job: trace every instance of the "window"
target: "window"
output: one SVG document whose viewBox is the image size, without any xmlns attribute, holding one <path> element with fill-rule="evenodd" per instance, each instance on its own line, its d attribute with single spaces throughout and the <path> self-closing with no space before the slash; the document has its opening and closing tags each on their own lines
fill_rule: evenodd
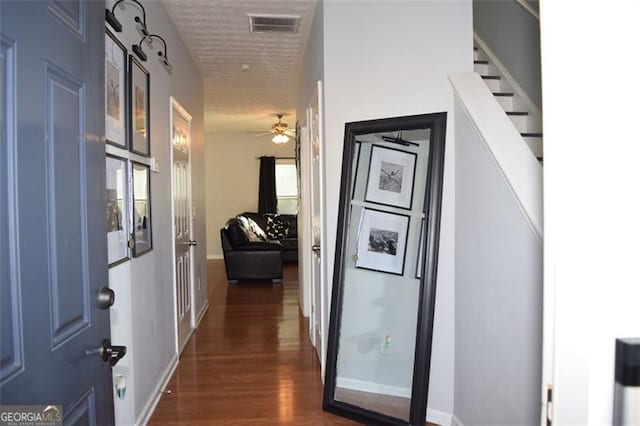
<svg viewBox="0 0 640 426">
<path fill-rule="evenodd" d="M 277 209 L 280 214 L 298 214 L 298 175 L 295 160 L 283 159 L 276 159 L 276 166 L 275 170 L 276 178 L 276 193 L 278 202 Z"/>
</svg>

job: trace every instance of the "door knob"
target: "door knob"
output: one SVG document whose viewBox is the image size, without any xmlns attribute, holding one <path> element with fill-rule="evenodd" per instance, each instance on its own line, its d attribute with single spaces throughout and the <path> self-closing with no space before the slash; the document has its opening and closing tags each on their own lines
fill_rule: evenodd
<svg viewBox="0 0 640 426">
<path fill-rule="evenodd" d="M 122 359 L 126 354 L 126 346 L 121 346 L 111 345 L 111 341 L 108 339 L 104 339 L 100 347 L 96 349 L 86 351 L 87 355 L 97 354 L 100 355 L 101 359 L 111 367 L 115 366 L 121 358 Z"/>
<path fill-rule="evenodd" d="M 114 304 L 115 298 L 115 294 L 113 290 L 107 287 L 103 286 L 98 290 L 98 307 L 103 310 L 110 308 Z"/>
<path fill-rule="evenodd" d="M 195 240 L 189 240 L 186 244 L 189 246 L 197 246 L 197 241 Z"/>
</svg>

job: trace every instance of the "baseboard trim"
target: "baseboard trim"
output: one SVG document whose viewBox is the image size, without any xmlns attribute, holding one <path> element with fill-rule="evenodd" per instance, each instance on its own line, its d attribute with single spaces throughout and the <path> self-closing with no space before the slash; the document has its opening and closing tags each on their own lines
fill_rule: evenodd
<svg viewBox="0 0 640 426">
<path fill-rule="evenodd" d="M 443 426 L 452 426 L 452 421 L 453 417 L 452 414 L 447 413 L 436 409 L 427 408 L 426 418 L 427 422 L 432 423 Z"/>
<path fill-rule="evenodd" d="M 337 378 L 336 383 L 336 387 L 371 393 L 388 395 L 406 398 L 411 398 L 411 389 L 397 386 L 387 385 L 354 379 L 344 378 Z"/>
<path fill-rule="evenodd" d="M 203 307 L 200 312 L 197 316 L 195 320 L 195 329 L 197 329 L 208 310 L 210 305 L 209 306 L 208 300 L 207 302 Z"/>
<path fill-rule="evenodd" d="M 345 378 L 337 378 L 336 382 L 336 386 L 342 388 L 359 391 L 393 396 L 407 398 L 411 398 L 411 389 L 397 386 L 388 385 L 384 385 L 367 381 Z M 453 415 L 442 411 L 430 408 L 427 408 L 426 419 L 428 422 L 443 426 L 449 426 L 453 425 Z"/>
<path fill-rule="evenodd" d="M 213 255 L 207 255 L 207 260 L 221 260 L 223 259 L 223 255 L 221 254 L 215 254 Z"/>
<path fill-rule="evenodd" d="M 135 424 L 139 426 L 145 426 L 149 421 L 159 402 L 162 395 L 162 392 L 166 387 L 177 367 L 178 363 L 178 357 L 176 353 L 174 355 L 161 379 L 158 383 L 152 394 L 145 405 Z"/>
</svg>

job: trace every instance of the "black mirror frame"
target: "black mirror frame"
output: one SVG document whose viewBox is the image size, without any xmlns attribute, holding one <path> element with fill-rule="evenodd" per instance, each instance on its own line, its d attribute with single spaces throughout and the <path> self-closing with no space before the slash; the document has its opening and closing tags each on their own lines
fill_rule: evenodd
<svg viewBox="0 0 640 426">
<path fill-rule="evenodd" d="M 345 133 L 335 255 L 327 354 L 323 398 L 323 410 L 370 425 L 425 425 L 426 416 L 434 317 L 443 181 L 447 112 L 345 123 Z M 336 372 L 339 343 L 340 324 L 342 311 L 344 260 L 343 255 L 346 245 L 348 207 L 351 199 L 353 157 L 357 135 L 415 129 L 431 129 L 426 190 L 423 209 L 426 213 L 426 233 L 422 242 L 424 249 L 422 262 L 423 268 L 420 286 L 412 389 L 409 422 L 334 399 L 336 383 Z"/>
</svg>

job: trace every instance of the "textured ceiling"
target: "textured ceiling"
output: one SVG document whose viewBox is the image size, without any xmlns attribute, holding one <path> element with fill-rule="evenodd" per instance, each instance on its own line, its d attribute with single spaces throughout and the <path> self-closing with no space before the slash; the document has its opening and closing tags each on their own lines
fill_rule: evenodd
<svg viewBox="0 0 640 426">
<path fill-rule="evenodd" d="M 205 80 L 205 127 L 207 131 L 230 131 L 249 132 L 268 131 L 276 119 L 276 113 L 285 113 L 284 119 L 292 128 L 295 124 L 295 106 L 297 81 L 316 4 L 315 0 L 300 1 L 246 0 L 163 0 L 167 10 Z M 255 14 L 276 14 L 301 15 L 297 34 L 250 33 L 248 15 Z M 242 64 L 249 64 L 249 71 L 242 71 Z"/>
</svg>

